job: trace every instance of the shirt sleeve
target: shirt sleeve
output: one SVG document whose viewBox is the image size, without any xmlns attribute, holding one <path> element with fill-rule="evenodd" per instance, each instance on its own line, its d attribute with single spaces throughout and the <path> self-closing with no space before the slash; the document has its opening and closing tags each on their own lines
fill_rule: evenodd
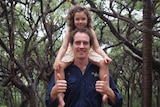
<svg viewBox="0 0 160 107">
<path fill-rule="evenodd" d="M 49 84 L 46 97 L 45 101 L 46 105 L 46 107 L 57 107 L 58 105 L 58 100 L 57 99 L 54 101 L 53 102 L 50 98 L 50 93 L 52 89 L 52 88 L 54 85 L 55 84 L 54 73 L 53 73 L 50 81 Z"/>
<path fill-rule="evenodd" d="M 119 92 L 114 81 L 112 76 L 110 74 L 110 86 L 111 88 L 114 92 L 116 96 L 116 102 L 117 103 L 113 104 L 110 99 L 108 102 L 110 106 L 111 105 L 113 107 L 122 107 L 122 103 L 123 101 L 122 96 Z"/>
</svg>

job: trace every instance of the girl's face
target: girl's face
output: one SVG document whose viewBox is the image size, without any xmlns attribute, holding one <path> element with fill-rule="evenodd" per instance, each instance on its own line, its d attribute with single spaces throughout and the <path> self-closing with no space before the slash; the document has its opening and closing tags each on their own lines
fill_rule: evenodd
<svg viewBox="0 0 160 107">
<path fill-rule="evenodd" d="M 81 28 L 86 27 L 88 22 L 88 18 L 86 14 L 82 11 L 83 12 L 76 12 L 74 18 L 74 24 L 76 28 Z"/>
</svg>

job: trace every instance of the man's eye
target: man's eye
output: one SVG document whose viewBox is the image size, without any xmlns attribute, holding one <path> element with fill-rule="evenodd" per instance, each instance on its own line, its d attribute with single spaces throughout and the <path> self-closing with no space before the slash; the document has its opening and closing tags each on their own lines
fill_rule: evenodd
<svg viewBox="0 0 160 107">
<path fill-rule="evenodd" d="M 88 45 L 90 43 L 86 42 L 83 42 L 84 45 Z"/>
<path fill-rule="evenodd" d="M 80 45 L 81 42 L 77 41 L 75 43 L 76 45 Z"/>
<path fill-rule="evenodd" d="M 90 43 L 86 41 L 83 42 L 77 41 L 74 43 L 77 45 L 82 45 L 80 44 L 87 45 Z"/>
</svg>

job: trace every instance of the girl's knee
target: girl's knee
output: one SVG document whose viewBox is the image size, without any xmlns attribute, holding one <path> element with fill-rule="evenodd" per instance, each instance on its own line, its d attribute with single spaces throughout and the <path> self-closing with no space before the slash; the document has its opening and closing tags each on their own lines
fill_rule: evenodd
<svg viewBox="0 0 160 107">
<path fill-rule="evenodd" d="M 72 63 L 69 62 L 62 62 L 60 65 L 60 69 L 64 70 L 65 69 Z"/>
</svg>

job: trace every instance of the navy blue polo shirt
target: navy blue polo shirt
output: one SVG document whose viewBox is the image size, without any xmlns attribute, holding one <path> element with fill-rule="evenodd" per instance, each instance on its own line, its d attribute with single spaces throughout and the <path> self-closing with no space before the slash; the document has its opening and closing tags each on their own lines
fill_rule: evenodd
<svg viewBox="0 0 160 107">
<path fill-rule="evenodd" d="M 95 86 L 97 80 L 99 80 L 99 68 L 91 63 L 88 63 L 88 64 L 84 73 L 83 75 L 82 72 L 76 65 L 72 64 L 65 70 L 65 78 L 67 82 L 67 90 L 66 90 L 64 99 L 65 103 L 65 107 L 101 107 L 102 103 L 102 95 L 96 91 Z M 122 97 L 118 91 L 114 82 L 111 76 L 110 77 L 110 86 L 114 92 L 117 98 L 116 104 L 114 105 L 112 104 L 110 100 L 109 99 L 109 104 L 113 106 L 111 107 L 122 107 Z M 53 75 L 50 82 L 48 90 L 46 99 L 46 103 L 47 107 L 57 107 L 58 102 L 57 98 L 56 100 L 52 102 L 50 99 L 50 93 L 52 88 L 54 84 L 54 75 Z"/>
</svg>

